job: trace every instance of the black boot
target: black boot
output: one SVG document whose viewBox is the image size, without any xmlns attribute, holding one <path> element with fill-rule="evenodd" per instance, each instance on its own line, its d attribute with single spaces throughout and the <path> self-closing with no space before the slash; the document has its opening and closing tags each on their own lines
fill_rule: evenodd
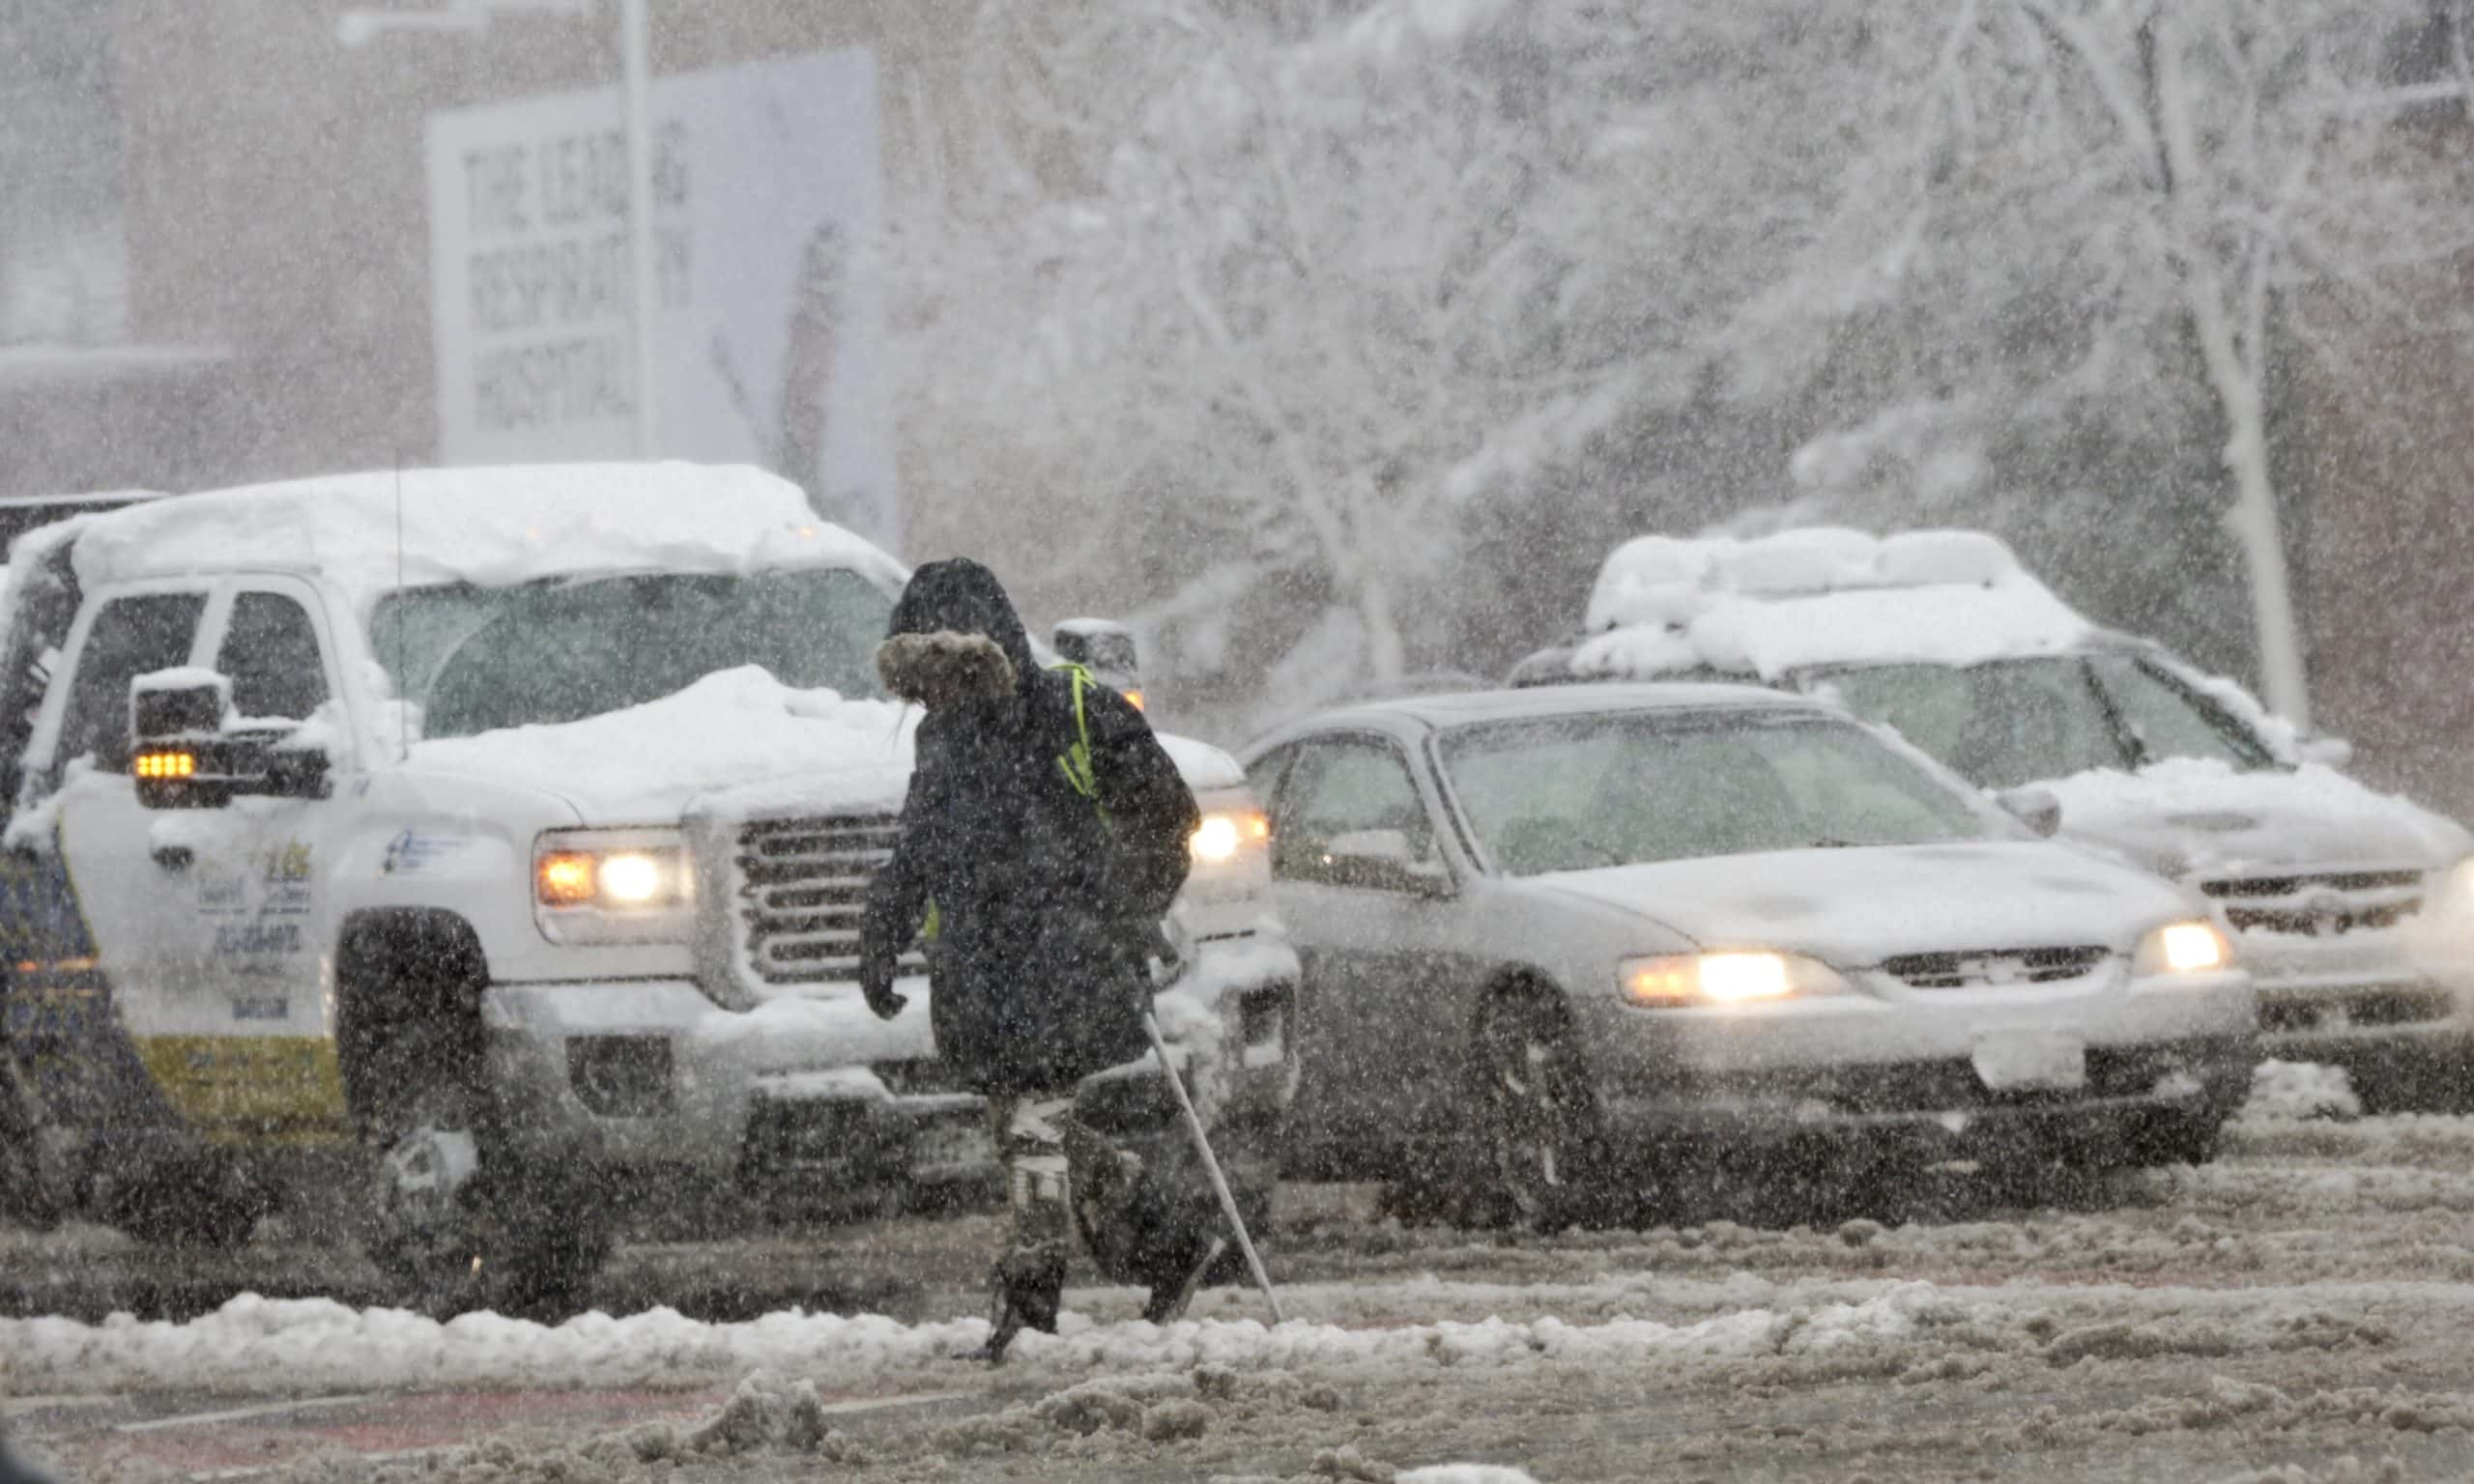
<svg viewBox="0 0 2474 1484">
<path fill-rule="evenodd" d="M 1143 1311 L 1143 1319 L 1154 1324 L 1169 1324 L 1181 1317 L 1208 1273 L 1229 1249 L 1230 1243 L 1224 1237 L 1211 1236 L 1188 1247 L 1173 1260 L 1164 1259 L 1154 1265 L 1149 1297 Z"/>
<path fill-rule="evenodd" d="M 1031 1252 L 1010 1252 L 1000 1259 L 992 1277 L 992 1331 L 986 1344 L 967 1357 L 994 1365 L 1001 1364 L 1013 1341 L 1024 1327 L 1054 1334 L 1067 1265 L 1062 1251 L 1044 1250 Z"/>
</svg>

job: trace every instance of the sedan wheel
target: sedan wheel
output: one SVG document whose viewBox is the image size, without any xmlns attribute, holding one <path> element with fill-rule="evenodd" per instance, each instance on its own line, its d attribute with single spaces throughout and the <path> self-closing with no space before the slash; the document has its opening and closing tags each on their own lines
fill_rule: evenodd
<svg viewBox="0 0 2474 1484">
<path fill-rule="evenodd" d="M 1524 997 L 1499 1000 L 1482 1017 L 1475 1058 L 1480 1081 L 1482 1143 L 1478 1152 L 1500 1212 L 1513 1223 L 1534 1230 L 1555 1230 L 1577 1219 L 1595 1194 L 1595 1111 L 1568 1028 L 1552 1004 Z"/>
</svg>

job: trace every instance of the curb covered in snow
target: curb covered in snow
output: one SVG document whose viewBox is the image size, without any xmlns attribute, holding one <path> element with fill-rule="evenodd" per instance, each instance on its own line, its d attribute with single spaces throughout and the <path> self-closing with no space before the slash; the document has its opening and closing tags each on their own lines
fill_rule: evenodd
<svg viewBox="0 0 2474 1484">
<path fill-rule="evenodd" d="M 395 1309 L 356 1310 L 327 1299 L 270 1299 L 246 1295 L 188 1323 L 140 1322 L 123 1314 L 95 1326 L 58 1318 L 0 1321 L 0 1344 L 14 1386 L 67 1390 L 169 1386 L 255 1394 L 313 1389 L 426 1389 L 495 1386 L 694 1386 L 759 1368 L 793 1369 L 823 1382 L 873 1383 L 892 1374 L 950 1367 L 952 1355 L 981 1342 L 986 1322 L 972 1319 L 913 1326 L 881 1317 L 782 1313 L 744 1323 L 712 1325 L 662 1308 L 621 1319 L 591 1313 L 553 1327 L 483 1313 L 442 1323 Z M 1929 1285 L 1912 1284 L 1876 1297 L 1788 1311 L 1755 1308 L 1681 1326 L 1627 1318 L 1579 1325 L 1553 1318 L 1357 1328 L 1297 1320 L 1271 1328 L 1251 1320 L 1094 1325 L 1068 1317 L 1064 1334 L 1023 1336 L 1015 1353 L 1023 1364 L 1053 1372 L 1219 1365 L 1244 1369 L 1480 1367 L 1547 1361 L 1606 1365 L 1654 1358 L 1710 1360 L 1814 1353 L 1861 1339 L 1893 1340 L 1915 1328 L 1917 1308 L 1945 1303 Z"/>
</svg>

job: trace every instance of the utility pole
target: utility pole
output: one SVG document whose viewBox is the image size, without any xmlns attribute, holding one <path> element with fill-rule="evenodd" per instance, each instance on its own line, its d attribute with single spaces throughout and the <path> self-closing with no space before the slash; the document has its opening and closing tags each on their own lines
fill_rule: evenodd
<svg viewBox="0 0 2474 1484">
<path fill-rule="evenodd" d="M 650 72 L 649 0 L 619 0 L 626 149 L 631 180 L 629 226 L 633 283 L 633 346 L 635 365 L 634 422 L 635 455 L 641 461 L 654 458 L 657 444 L 655 359 L 653 342 L 657 309 L 657 279 L 654 256 Z"/>
</svg>

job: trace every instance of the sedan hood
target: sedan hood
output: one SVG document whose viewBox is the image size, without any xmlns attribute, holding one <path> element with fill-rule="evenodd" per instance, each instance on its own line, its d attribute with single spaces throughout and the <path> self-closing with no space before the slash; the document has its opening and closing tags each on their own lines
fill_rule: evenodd
<svg viewBox="0 0 2474 1484">
<path fill-rule="evenodd" d="M 1649 916 L 1707 948 L 1770 949 L 1811 955 L 1843 969 L 1867 968 L 1893 955 L 2100 945 L 2127 953 L 2145 929 L 2173 918 L 2204 915 L 2205 905 L 2184 888 L 2079 848 L 2048 842 L 1967 842 L 1928 845 L 1819 849 L 1708 858 L 1564 872 L 1533 878 L 1533 884 Z"/>
<path fill-rule="evenodd" d="M 2379 793 L 2324 765 L 2240 773 L 2220 762 L 2177 758 L 2132 773 L 2099 769 L 2046 785 L 2062 802 L 2062 829 L 2071 837 L 2119 851 L 2144 866 L 2177 877 L 2230 876 L 2279 870 L 2437 868 L 2474 851 L 2474 839 L 2459 826 L 2400 797 Z"/>
</svg>

